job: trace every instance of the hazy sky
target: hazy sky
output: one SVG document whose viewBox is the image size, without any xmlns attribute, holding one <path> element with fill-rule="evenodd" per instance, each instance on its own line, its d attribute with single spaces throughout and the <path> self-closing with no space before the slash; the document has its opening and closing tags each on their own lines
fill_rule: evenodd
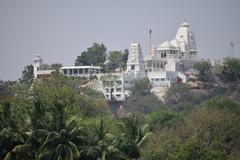
<svg viewBox="0 0 240 160">
<path fill-rule="evenodd" d="M 123 50 L 129 47 L 131 42 L 139 42 L 145 55 L 148 49 L 148 31 L 151 27 L 153 36 L 153 43 L 157 45 L 164 41 L 173 37 L 176 33 L 181 23 L 185 20 L 189 23 L 191 28 L 195 35 L 199 57 L 210 58 L 219 58 L 231 55 L 229 42 L 234 41 L 234 55 L 240 57 L 240 0 L 0 0 L 0 79 L 7 80 L 9 79 L 14 80 L 20 78 L 23 67 L 31 63 L 34 56 L 39 51 L 45 63 L 50 63 L 59 62 L 66 66 L 73 64 L 77 56 L 94 42 L 99 42 L 104 44 L 109 50 Z"/>
</svg>

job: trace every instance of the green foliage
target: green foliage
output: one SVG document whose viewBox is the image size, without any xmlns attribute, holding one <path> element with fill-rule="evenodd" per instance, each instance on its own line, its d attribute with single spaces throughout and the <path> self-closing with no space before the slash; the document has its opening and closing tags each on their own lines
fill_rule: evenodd
<svg viewBox="0 0 240 160">
<path fill-rule="evenodd" d="M 131 112 L 142 113 L 146 114 L 151 112 L 154 111 L 160 110 L 165 108 L 165 106 L 155 95 L 150 92 L 151 90 L 151 84 L 149 80 L 147 79 L 143 79 L 139 80 L 136 80 L 132 89 L 131 88 L 132 94 L 128 97 L 124 103 L 124 106 L 127 111 Z"/>
<path fill-rule="evenodd" d="M 208 93 L 204 90 L 200 90 L 196 89 L 197 90 L 192 89 L 186 84 L 181 84 L 179 85 L 171 86 L 167 92 L 165 96 L 165 100 L 166 104 L 175 110 L 181 111 L 182 110 L 190 109 L 195 106 L 200 104 L 203 101 L 209 98 L 211 98 Z"/>
<path fill-rule="evenodd" d="M 0 159 L 2 159 L 7 155 L 9 158 L 10 156 L 13 157 L 10 154 L 12 150 L 16 145 L 23 144 L 24 142 L 22 135 L 12 129 L 8 128 L 5 128 L 0 131 Z"/>
<path fill-rule="evenodd" d="M 200 143 L 202 142 L 195 142 L 196 140 L 194 139 L 189 141 L 181 147 L 180 151 L 173 157 L 173 159 L 180 160 L 190 160 L 194 159 L 201 160 L 219 160 L 219 159 L 223 160 L 227 160 L 227 154 L 220 150 L 208 150 L 207 146 L 206 148 Z"/>
<path fill-rule="evenodd" d="M 149 125 L 152 131 L 153 130 L 160 129 L 165 127 L 169 128 L 176 124 L 178 120 L 179 122 L 181 119 L 180 113 L 177 113 L 173 111 L 169 110 L 163 110 L 161 111 L 151 112 L 151 113 L 147 115 L 146 120 L 146 121 Z"/>
<path fill-rule="evenodd" d="M 60 69 L 63 65 L 60 63 L 53 63 L 52 65 L 51 63 L 50 69 L 56 70 L 56 71 Z"/>
<path fill-rule="evenodd" d="M 8 96 L 4 96 L 0 103 L 0 160 L 4 160 L 13 159 L 17 160 L 58 159 L 83 159 L 87 160 L 96 159 L 110 159 L 114 160 L 137 159 L 157 160 L 176 159 L 182 159 L 186 160 L 199 159 L 209 160 L 228 159 L 235 160 L 240 158 L 240 120 L 239 116 L 240 112 L 240 106 L 236 98 L 219 96 L 205 102 L 199 107 L 194 107 L 186 111 L 187 105 L 191 106 L 195 106 L 201 103 L 206 97 L 211 98 L 205 92 L 190 89 L 187 85 L 177 85 L 170 88 L 167 94 L 167 104 L 177 107 L 182 107 L 175 110 L 166 109 L 165 105 L 156 97 L 150 92 L 151 86 L 148 80 L 136 81 L 131 94 L 127 99 L 124 105 L 129 111 L 141 113 L 146 113 L 146 115 L 140 114 L 130 114 L 126 117 L 121 118 L 117 118 L 107 113 L 107 103 L 102 95 L 89 88 L 82 88 L 88 80 L 69 78 L 56 74 L 47 79 L 34 81 L 33 84 L 25 83 L 18 83 L 11 84 L 6 82 Z M 105 86 L 112 87 L 117 84 L 118 78 L 111 77 L 102 80 Z M 175 112 L 181 109 L 185 112 Z M 235 92 L 237 93 L 239 89 L 237 86 Z"/>
<path fill-rule="evenodd" d="M 198 70 L 199 72 L 199 79 L 203 81 L 207 81 L 209 80 L 209 76 L 211 67 L 211 64 L 208 62 L 203 62 L 195 64 L 194 68 Z"/>
<path fill-rule="evenodd" d="M 51 64 L 50 68 L 51 70 L 55 70 L 56 75 L 57 74 L 60 73 L 60 69 L 63 65 L 60 63 L 54 63 L 52 64 Z"/>
<path fill-rule="evenodd" d="M 123 69 L 126 65 L 125 57 L 126 55 L 120 51 L 111 51 L 110 53 L 109 51 L 108 62 L 106 65 L 107 65 L 107 70 L 115 72 L 114 71 L 116 70 L 114 69 L 121 68 Z"/>
<path fill-rule="evenodd" d="M 127 117 L 122 119 L 121 128 L 123 133 L 122 136 L 121 140 L 122 142 L 120 148 L 129 158 L 134 159 L 138 159 L 140 156 L 140 149 L 143 144 L 144 146 L 144 144 L 151 135 L 151 133 L 147 124 L 145 125 L 141 125 L 141 122 L 139 118 L 134 114 L 131 114 Z"/>
<path fill-rule="evenodd" d="M 3 99 L 5 99 L 9 97 L 13 96 L 13 94 L 11 90 L 11 87 L 17 82 L 15 81 L 4 81 L 0 80 L 0 100 Z"/>
<path fill-rule="evenodd" d="M 103 44 L 93 43 L 93 46 L 87 49 L 87 51 L 83 51 L 80 56 L 79 55 L 75 61 L 75 65 L 77 66 L 82 65 L 91 65 L 102 66 L 102 68 L 106 59 L 106 51 L 107 49 Z"/>
<path fill-rule="evenodd" d="M 20 82 L 30 84 L 33 82 L 34 75 L 33 74 L 33 67 L 30 63 L 30 65 L 27 65 L 22 72 L 22 76 L 19 80 Z"/>
<path fill-rule="evenodd" d="M 148 95 L 150 92 L 152 87 L 150 82 L 149 79 L 145 78 L 146 79 L 135 80 L 134 85 L 131 89 L 133 95 Z"/>
<path fill-rule="evenodd" d="M 166 105 L 161 102 L 156 96 L 151 93 L 147 95 L 131 95 L 128 97 L 127 98 L 123 105 L 124 105 L 125 109 L 129 112 L 140 113 L 146 114 L 154 111 L 158 111 L 164 109 L 165 109 Z"/>
<path fill-rule="evenodd" d="M 233 82 L 240 80 L 240 59 L 238 58 L 225 58 L 223 64 L 225 65 L 222 67 L 222 71 L 220 75 L 219 75 L 222 79 L 223 81 L 227 83 L 230 82 L 230 83 Z"/>
<path fill-rule="evenodd" d="M 223 97 L 219 96 L 221 97 L 216 97 L 207 101 L 202 104 L 202 106 L 203 106 L 208 109 L 218 109 L 226 111 L 231 112 L 238 114 L 240 114 L 240 104 L 234 101 L 229 98 Z"/>
<path fill-rule="evenodd" d="M 54 131 L 49 134 L 45 141 L 41 146 L 39 149 L 40 154 L 38 155 L 38 159 L 41 160 L 45 160 L 49 159 L 50 160 L 67 159 L 71 160 L 78 159 L 80 155 L 80 154 L 76 145 L 72 140 L 72 135 L 74 135 L 76 131 L 77 133 L 77 128 L 74 126 L 71 125 L 74 123 L 70 123 L 67 127 L 68 128 L 63 129 L 62 128 L 60 132 L 56 132 Z"/>
<path fill-rule="evenodd" d="M 1 102 L 0 105 L 0 129 L 9 128 L 13 130 L 13 131 L 20 132 L 28 130 L 29 124 L 28 119 L 26 119 L 26 117 L 28 114 L 28 106 L 22 106 L 21 101 L 19 101 L 16 99 L 10 98 L 12 99 L 7 99 Z M 25 104 L 24 102 L 23 104 Z"/>
<path fill-rule="evenodd" d="M 155 131 L 155 136 L 151 137 L 149 142 L 141 151 L 143 159 L 206 159 L 235 159 L 240 155 L 236 151 L 240 147 L 239 138 L 240 129 L 239 116 L 234 113 L 232 113 L 222 110 L 215 109 L 209 110 L 204 109 L 206 108 L 199 108 L 201 109 L 196 109 L 186 114 L 182 121 L 173 127 L 167 128 L 166 127 Z"/>
</svg>

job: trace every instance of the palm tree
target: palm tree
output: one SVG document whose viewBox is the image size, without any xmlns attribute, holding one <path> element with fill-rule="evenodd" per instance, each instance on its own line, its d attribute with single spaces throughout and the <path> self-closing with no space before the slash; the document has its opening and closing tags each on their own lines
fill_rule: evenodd
<svg viewBox="0 0 240 160">
<path fill-rule="evenodd" d="M 123 154 L 118 148 L 119 142 L 118 137 L 110 133 L 109 133 L 107 125 L 109 125 L 102 119 L 101 119 L 98 124 L 96 124 L 93 128 L 92 134 L 90 135 L 89 135 L 88 139 L 90 140 L 86 147 L 85 148 L 83 153 L 82 151 L 83 156 L 82 157 L 86 156 L 86 159 L 91 159 L 104 160 L 108 159 L 117 160 L 126 159 Z"/>
<path fill-rule="evenodd" d="M 19 160 L 22 159 L 29 160 L 36 159 L 36 154 L 38 149 L 44 141 L 48 135 L 49 133 L 48 131 L 41 129 L 39 129 L 32 132 L 28 132 L 27 134 L 28 138 L 25 143 L 18 144 L 13 147 L 7 154 L 4 159 L 4 160 L 19 159 Z"/>
<path fill-rule="evenodd" d="M 65 128 L 67 129 L 61 129 L 61 131 L 60 132 L 56 132 L 54 131 L 49 134 L 45 141 L 41 146 L 38 151 L 39 153 L 37 157 L 38 160 L 60 160 L 58 159 L 65 160 L 71 160 L 78 159 L 79 157 L 79 152 L 77 147 L 73 140 L 75 138 L 77 131 L 78 133 L 78 128 L 74 126 L 73 128 L 74 123 L 72 122 Z"/>
<path fill-rule="evenodd" d="M 120 147 L 127 156 L 133 159 L 138 159 L 140 156 L 140 152 L 139 150 L 143 143 L 145 143 L 147 139 L 152 133 L 150 132 L 148 124 L 142 125 L 141 124 L 139 120 L 135 115 L 136 114 L 131 114 L 130 116 L 126 117 L 120 125 L 122 130 L 121 145 Z"/>
<path fill-rule="evenodd" d="M 24 142 L 24 141 L 21 134 L 17 133 L 10 128 L 5 128 L 1 130 L 0 135 L 0 159 L 6 157 L 6 155 L 8 155 L 16 145 L 23 144 Z"/>
</svg>

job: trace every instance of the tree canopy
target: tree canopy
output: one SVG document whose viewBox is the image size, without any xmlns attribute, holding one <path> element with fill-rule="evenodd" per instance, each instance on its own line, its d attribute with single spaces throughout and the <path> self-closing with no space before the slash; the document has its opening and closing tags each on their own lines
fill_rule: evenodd
<svg viewBox="0 0 240 160">
<path fill-rule="evenodd" d="M 223 64 L 225 65 L 222 67 L 222 71 L 220 75 L 223 81 L 226 82 L 231 82 L 229 83 L 234 82 L 240 80 L 240 59 L 238 58 L 225 58 Z"/>
<path fill-rule="evenodd" d="M 103 44 L 93 43 L 94 44 L 90 47 L 86 49 L 88 50 L 82 52 L 80 56 L 77 56 L 76 60 L 75 61 L 75 66 L 86 65 L 92 65 L 103 66 L 105 61 L 106 61 L 106 53 L 107 49 Z"/>
<path fill-rule="evenodd" d="M 106 64 L 106 68 L 109 72 L 110 71 L 114 72 L 117 68 L 121 68 L 123 70 L 126 66 L 128 55 L 128 50 L 124 50 L 124 52 L 120 51 L 113 51 L 109 52 L 109 54 L 107 58 L 108 63 Z"/>
<path fill-rule="evenodd" d="M 20 78 L 20 82 L 31 84 L 33 81 L 34 76 L 33 73 L 34 75 L 33 71 L 33 67 L 30 63 L 30 65 L 25 66 L 23 71 L 22 72 L 22 77 Z"/>
</svg>

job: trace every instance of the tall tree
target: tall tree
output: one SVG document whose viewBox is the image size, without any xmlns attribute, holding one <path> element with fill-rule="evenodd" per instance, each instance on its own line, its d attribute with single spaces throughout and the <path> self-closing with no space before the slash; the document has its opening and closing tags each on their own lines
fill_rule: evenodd
<svg viewBox="0 0 240 160">
<path fill-rule="evenodd" d="M 123 69 L 126 65 L 126 57 L 125 53 L 124 53 L 121 51 L 112 51 L 111 53 L 110 51 L 108 58 L 107 69 L 111 71 L 115 71 L 117 68 L 121 68 Z"/>
<path fill-rule="evenodd" d="M 20 78 L 20 82 L 31 84 L 33 81 L 34 76 L 33 73 L 34 75 L 33 71 L 33 67 L 30 63 L 30 65 L 27 65 L 22 72 L 22 77 Z"/>
<path fill-rule="evenodd" d="M 74 123 L 70 123 L 65 129 L 61 129 L 61 131 L 60 132 L 56 132 L 54 131 L 49 134 L 45 141 L 41 146 L 39 149 L 40 154 L 38 155 L 38 159 L 41 160 L 49 160 L 47 159 L 55 160 L 64 159 L 75 160 L 79 158 L 80 154 L 76 145 L 74 141 L 72 140 L 75 140 L 76 132 L 78 132 L 78 128 L 75 125 L 73 126 Z"/>
<path fill-rule="evenodd" d="M 120 123 L 121 128 L 123 133 L 121 139 L 122 137 L 122 143 L 120 147 L 121 151 L 122 149 L 128 157 L 132 159 L 136 159 L 140 158 L 140 149 L 144 143 L 145 143 L 148 138 L 148 137 L 152 135 L 147 124 L 146 125 L 142 125 L 140 119 L 134 114 L 130 114 L 128 117 L 124 118 L 122 123 Z"/>
<path fill-rule="evenodd" d="M 93 43 L 93 46 L 87 49 L 87 51 L 83 51 L 80 56 L 79 55 L 75 61 L 75 66 L 86 65 L 95 65 L 104 67 L 103 66 L 106 59 L 106 53 L 107 49 L 103 44 Z"/>
</svg>

